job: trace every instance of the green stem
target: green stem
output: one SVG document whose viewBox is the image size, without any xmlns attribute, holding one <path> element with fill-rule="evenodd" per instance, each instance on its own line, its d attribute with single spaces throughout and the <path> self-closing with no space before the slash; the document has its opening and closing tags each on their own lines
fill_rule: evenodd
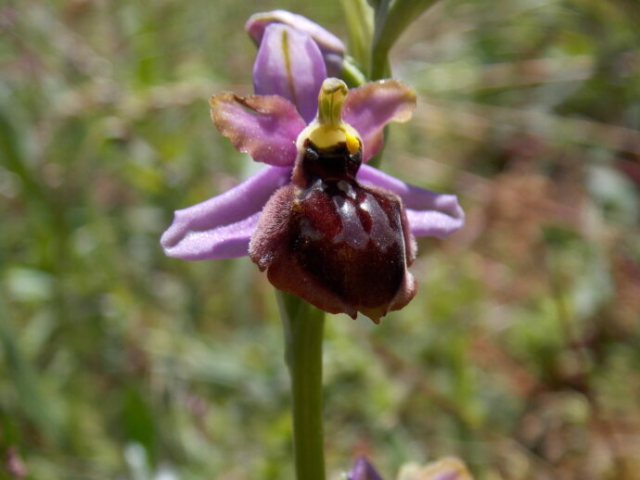
<svg viewBox="0 0 640 480">
<path fill-rule="evenodd" d="M 291 375 L 293 411 L 293 434 L 296 475 L 297 480 L 325 480 L 322 409 L 322 350 L 324 313 L 297 297 L 283 292 L 278 292 L 278 301 L 284 328 L 286 347 L 285 359 Z"/>
<path fill-rule="evenodd" d="M 379 0 L 376 8 L 373 39 L 371 49 L 370 78 L 374 80 L 391 76 L 390 66 L 388 60 L 389 52 L 396 41 L 409 25 L 425 11 L 435 4 L 437 0 L 388 0 Z"/>
<path fill-rule="evenodd" d="M 353 59 L 349 57 L 346 57 L 343 63 L 343 70 L 341 76 L 341 78 L 345 81 L 349 88 L 355 88 L 364 85 L 367 81 L 366 77 L 358 68 L 354 63 Z"/>
<path fill-rule="evenodd" d="M 388 57 L 390 46 L 386 44 L 386 40 L 383 35 L 384 30 L 387 23 L 387 18 L 389 11 L 391 0 L 380 0 L 376 5 L 374 17 L 374 27 L 373 38 L 371 48 L 369 76 L 372 80 L 376 80 L 390 76 Z"/>
</svg>

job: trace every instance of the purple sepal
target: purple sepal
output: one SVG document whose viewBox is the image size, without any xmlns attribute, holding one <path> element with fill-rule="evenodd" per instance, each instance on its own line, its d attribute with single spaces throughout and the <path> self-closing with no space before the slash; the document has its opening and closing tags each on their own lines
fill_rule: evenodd
<svg viewBox="0 0 640 480">
<path fill-rule="evenodd" d="M 294 104 L 305 121 L 309 123 L 315 118 L 317 111 L 317 98 L 323 81 L 327 76 L 324 60 L 316 42 L 306 33 L 280 23 L 276 23 L 267 26 L 264 33 L 254 65 L 253 78 L 255 93 L 261 95 L 277 95 L 286 98 Z"/>
<path fill-rule="evenodd" d="M 276 190 L 290 181 L 292 168 L 267 166 L 229 191 L 201 203 L 175 212 L 173 224 L 162 234 L 161 243 L 166 255 L 187 260 L 197 260 L 231 258 L 247 255 L 249 241 L 258 221 L 260 211 Z"/>
<path fill-rule="evenodd" d="M 356 460 L 353 469 L 349 472 L 348 477 L 349 480 L 382 480 L 382 478 L 374 468 L 367 460 L 365 457 L 361 457 Z"/>
<path fill-rule="evenodd" d="M 463 226 L 465 215 L 455 195 L 441 194 L 408 184 L 375 168 L 362 164 L 357 177 L 362 183 L 392 191 L 400 197 L 403 201 L 411 231 L 415 237 L 428 236 L 445 237 L 455 232 Z"/>
<path fill-rule="evenodd" d="M 329 76 L 339 76 L 342 72 L 342 63 L 345 52 L 345 45 L 340 39 L 319 25 L 303 16 L 299 15 L 283 10 L 275 10 L 268 12 L 256 13 L 250 17 L 245 26 L 245 29 L 256 43 L 260 45 L 266 28 L 270 25 L 278 23 L 287 25 L 307 34 L 311 36 L 318 45 L 327 66 L 327 72 Z"/>
</svg>

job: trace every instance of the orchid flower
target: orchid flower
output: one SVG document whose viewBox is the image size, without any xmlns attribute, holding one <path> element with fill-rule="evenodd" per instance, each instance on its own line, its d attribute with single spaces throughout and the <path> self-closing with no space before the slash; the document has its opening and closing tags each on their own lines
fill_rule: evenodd
<svg viewBox="0 0 640 480">
<path fill-rule="evenodd" d="M 320 41 L 324 29 L 298 29 L 281 22 L 267 22 L 256 30 L 260 45 L 253 72 L 255 95 L 241 97 L 231 93 L 215 94 L 210 101 L 212 119 L 217 128 L 239 150 L 267 166 L 231 190 L 192 207 L 177 211 L 172 225 L 162 236 L 161 243 L 167 255 L 188 260 L 220 259 L 249 255 L 277 288 L 296 294 L 319 308 L 331 313 L 346 313 L 354 318 L 360 311 L 376 322 L 389 311 L 401 308 L 415 296 L 415 281 L 407 268 L 415 257 L 415 236 L 445 237 L 459 229 L 464 221 L 464 214 L 454 195 L 442 195 L 410 185 L 365 164 L 382 146 L 382 128 L 390 121 L 407 121 L 411 116 L 416 99 L 412 89 L 394 80 L 373 82 L 348 91 L 344 82 L 328 77 Z"/>
<path fill-rule="evenodd" d="M 382 478 L 372 465 L 368 461 L 365 457 L 361 457 L 357 459 L 353 468 L 347 475 L 347 480 L 383 480 Z"/>
</svg>

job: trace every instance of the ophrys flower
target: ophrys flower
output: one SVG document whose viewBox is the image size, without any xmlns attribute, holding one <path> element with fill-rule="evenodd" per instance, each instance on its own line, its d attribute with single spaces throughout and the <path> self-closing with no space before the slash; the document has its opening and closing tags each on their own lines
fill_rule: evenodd
<svg viewBox="0 0 640 480">
<path fill-rule="evenodd" d="M 263 94 L 243 97 L 228 92 L 213 96 L 210 101 L 212 119 L 221 133 L 229 138 L 238 150 L 248 153 L 255 160 L 269 165 L 238 186 L 201 204 L 176 212 L 174 222 L 161 239 L 167 255 L 190 260 L 199 260 L 250 255 L 276 287 L 296 294 L 331 314 L 343 312 L 355 317 L 359 310 L 376 321 L 387 312 L 404 306 L 415 294 L 415 282 L 407 269 L 415 255 L 414 235 L 446 236 L 461 227 L 464 216 L 455 196 L 438 194 L 410 185 L 363 164 L 381 148 L 383 127 L 390 121 L 406 121 L 411 117 L 416 97 L 411 89 L 394 80 L 373 82 L 347 92 L 345 85 L 335 79 L 326 80 L 326 67 L 320 50 L 311 36 L 281 23 L 265 27 L 254 71 L 255 90 Z"/>
</svg>

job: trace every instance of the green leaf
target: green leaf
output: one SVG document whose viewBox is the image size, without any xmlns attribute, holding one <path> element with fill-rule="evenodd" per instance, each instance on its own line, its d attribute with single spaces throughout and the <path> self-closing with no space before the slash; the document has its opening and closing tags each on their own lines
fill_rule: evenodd
<svg viewBox="0 0 640 480">
<path fill-rule="evenodd" d="M 341 0 L 341 3 L 345 18 L 349 39 L 349 51 L 351 55 L 360 66 L 365 66 L 369 65 L 370 57 L 370 49 L 373 33 L 373 9 L 369 6 L 365 0 Z"/>
<path fill-rule="evenodd" d="M 388 1 L 382 0 L 376 11 L 376 18 L 374 35 L 372 47 L 370 77 L 374 80 L 386 77 L 389 73 L 388 60 L 389 51 L 400 36 L 412 22 L 431 6 L 436 3 L 436 0 L 396 0 L 390 7 Z"/>
</svg>

